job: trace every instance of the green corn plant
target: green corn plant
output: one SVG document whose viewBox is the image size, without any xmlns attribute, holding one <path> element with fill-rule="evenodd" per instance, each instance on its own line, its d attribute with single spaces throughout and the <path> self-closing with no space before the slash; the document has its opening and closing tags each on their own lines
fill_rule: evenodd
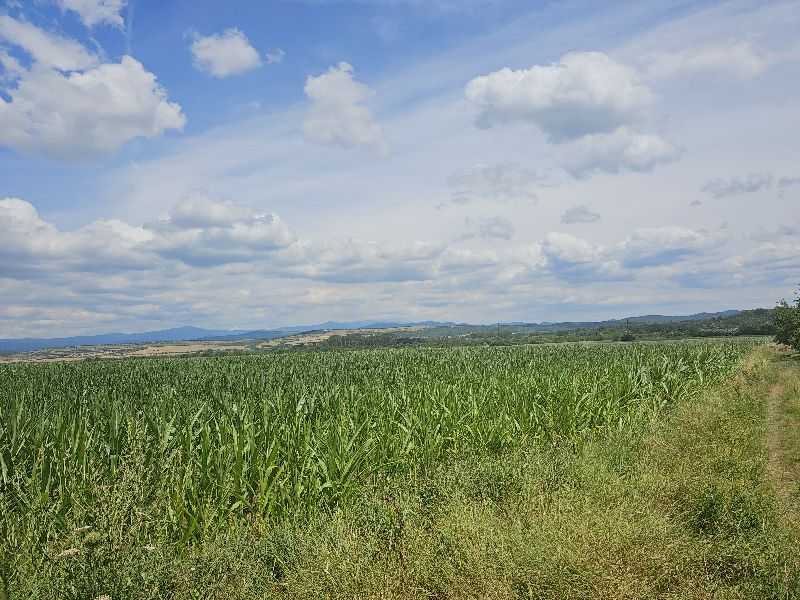
<svg viewBox="0 0 800 600">
<path fill-rule="evenodd" d="M 70 529 L 115 518 L 119 530 L 137 522 L 134 534 L 143 546 L 158 538 L 187 547 L 238 522 L 272 522 L 285 518 L 301 520 L 353 500 L 361 490 L 384 477 L 429 469 L 452 457 L 500 451 L 528 444 L 566 442 L 588 431 L 630 427 L 641 414 L 655 414 L 681 402 L 691 402 L 704 389 L 726 379 L 756 342 L 734 341 L 581 346 L 577 345 L 448 348 L 280 353 L 204 358 L 0 365 L 0 551 L 12 557 L 19 547 L 37 560 Z"/>
</svg>

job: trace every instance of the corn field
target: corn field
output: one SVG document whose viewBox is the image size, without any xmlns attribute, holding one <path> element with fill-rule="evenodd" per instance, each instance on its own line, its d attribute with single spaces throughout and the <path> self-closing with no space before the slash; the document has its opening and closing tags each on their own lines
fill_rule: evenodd
<svg viewBox="0 0 800 600">
<path fill-rule="evenodd" d="M 621 428 L 672 403 L 689 401 L 703 389 L 726 378 L 752 347 L 748 342 L 616 345 L 564 345 L 500 348 L 421 349 L 315 352 L 184 359 L 151 359 L 0 366 L 0 542 L 8 552 L 34 540 L 42 547 L 68 529 L 97 520 L 99 512 L 118 508 L 117 527 L 136 522 L 143 535 L 185 545 L 241 520 L 300 518 L 335 507 L 383 478 L 422 470 L 469 453 L 494 452 L 525 444 L 554 443 L 593 429 Z"/>
</svg>

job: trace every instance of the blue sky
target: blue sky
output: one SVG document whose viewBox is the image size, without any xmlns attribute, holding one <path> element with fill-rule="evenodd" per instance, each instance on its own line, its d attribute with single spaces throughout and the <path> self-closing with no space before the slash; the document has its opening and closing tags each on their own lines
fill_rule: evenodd
<svg viewBox="0 0 800 600">
<path fill-rule="evenodd" d="M 5 0 L 0 11 L 0 337 L 149 329 L 183 324 L 244 328 L 339 319 L 390 318 L 474 321 L 588 319 L 654 312 L 674 313 L 767 305 L 791 293 L 800 273 L 798 136 L 800 132 L 800 1 L 517 2 L 510 0 L 287 0 L 275 2 L 230 2 L 130 0 Z"/>
</svg>

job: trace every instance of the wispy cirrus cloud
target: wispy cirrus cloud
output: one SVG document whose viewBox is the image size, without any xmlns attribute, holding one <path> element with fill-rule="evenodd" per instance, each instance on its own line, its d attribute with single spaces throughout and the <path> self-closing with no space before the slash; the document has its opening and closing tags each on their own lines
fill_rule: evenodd
<svg viewBox="0 0 800 600">
<path fill-rule="evenodd" d="M 50 67 L 64 71 L 76 71 L 94 67 L 100 62 L 98 57 L 78 42 L 69 38 L 43 30 L 28 22 L 16 19 L 10 16 L 0 14 L 0 39 L 10 44 L 20 48 L 29 55 L 31 59 L 43 67 Z"/>
<path fill-rule="evenodd" d="M 647 55 L 641 59 L 646 76 L 657 79 L 664 79 L 687 76 L 718 73 L 727 74 L 740 79 L 749 79 L 759 76 L 776 61 L 777 57 L 765 51 L 747 40 L 730 40 L 684 48 L 669 52 L 660 52 Z"/>
</svg>

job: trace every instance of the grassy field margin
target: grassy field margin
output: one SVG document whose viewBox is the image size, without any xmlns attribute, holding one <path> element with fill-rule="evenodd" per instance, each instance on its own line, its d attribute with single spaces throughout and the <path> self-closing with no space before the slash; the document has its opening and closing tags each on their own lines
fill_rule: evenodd
<svg viewBox="0 0 800 600">
<path fill-rule="evenodd" d="M 359 516 L 342 514 L 302 550 L 279 587 L 292 597 L 503 598 L 800 598 L 800 558 L 797 553 L 797 479 L 790 494 L 784 489 L 800 461 L 800 444 L 795 433 L 774 443 L 776 420 L 767 416 L 778 384 L 781 390 L 780 425 L 786 431 L 800 423 L 800 363 L 771 347 L 760 347 L 748 359 L 732 381 L 704 395 L 701 401 L 679 405 L 666 416 L 639 429 L 620 431 L 618 435 L 587 436 L 578 443 L 545 451 L 537 450 L 445 467 L 427 480 L 398 491 L 383 510 L 388 524 L 385 536 L 377 535 L 374 522 L 359 526 Z M 781 480 L 774 479 L 775 458 L 768 452 L 780 448 Z"/>
</svg>

